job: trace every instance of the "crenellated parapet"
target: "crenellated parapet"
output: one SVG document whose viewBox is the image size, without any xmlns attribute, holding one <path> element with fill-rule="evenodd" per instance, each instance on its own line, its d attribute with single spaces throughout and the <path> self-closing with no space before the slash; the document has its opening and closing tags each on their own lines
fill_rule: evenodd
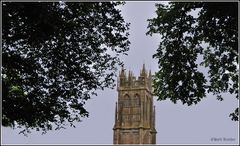
<svg viewBox="0 0 240 146">
<path fill-rule="evenodd" d="M 123 90 L 127 88 L 127 89 L 132 88 L 137 88 L 135 89 L 142 88 L 140 89 L 144 88 L 150 91 L 152 90 L 152 77 L 151 72 L 150 70 L 147 74 L 147 70 L 145 68 L 145 64 L 143 64 L 143 68 L 140 70 L 140 74 L 138 78 L 135 78 L 137 77 L 133 75 L 132 71 L 128 70 L 128 76 L 124 68 L 122 68 L 119 74 L 118 83 L 118 90 Z"/>
</svg>

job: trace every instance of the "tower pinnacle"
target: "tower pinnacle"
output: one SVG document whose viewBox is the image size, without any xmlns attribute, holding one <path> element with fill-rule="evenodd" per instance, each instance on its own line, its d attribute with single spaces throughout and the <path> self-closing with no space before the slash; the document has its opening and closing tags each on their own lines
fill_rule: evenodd
<svg viewBox="0 0 240 146">
<path fill-rule="evenodd" d="M 141 74 L 141 76 L 145 76 L 146 74 L 145 64 L 144 62 Z"/>
</svg>

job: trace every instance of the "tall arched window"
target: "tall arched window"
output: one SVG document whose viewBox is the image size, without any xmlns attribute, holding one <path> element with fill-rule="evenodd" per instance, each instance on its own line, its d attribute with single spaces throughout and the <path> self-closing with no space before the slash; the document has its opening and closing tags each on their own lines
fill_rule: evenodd
<svg viewBox="0 0 240 146">
<path fill-rule="evenodd" d="M 133 100 L 133 106 L 140 106 L 140 96 L 137 94 L 135 94 Z"/>
<path fill-rule="evenodd" d="M 130 103 L 130 96 L 127 94 L 125 94 L 123 100 L 123 107 L 130 107 L 131 106 Z"/>
</svg>

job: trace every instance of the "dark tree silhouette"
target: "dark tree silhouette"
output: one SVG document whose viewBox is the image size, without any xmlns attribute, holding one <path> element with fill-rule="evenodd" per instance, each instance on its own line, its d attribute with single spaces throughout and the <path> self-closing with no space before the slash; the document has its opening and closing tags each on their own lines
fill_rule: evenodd
<svg viewBox="0 0 240 146">
<path fill-rule="evenodd" d="M 160 4 L 156 4 L 157 10 L 156 9 L 157 17 L 149 20 L 148 30 L 147 34 L 151 35 L 155 33 L 161 34 L 162 39 L 156 53 L 153 57 L 158 59 L 159 67 L 159 71 L 155 74 L 154 83 L 155 94 L 157 95 L 159 100 L 169 99 L 175 103 L 178 99 L 184 104 L 190 105 L 198 103 L 202 98 L 206 96 L 206 92 L 210 92 L 217 96 L 217 100 L 223 100 L 221 93 L 227 92 L 235 95 L 238 100 L 238 37 L 238 3 L 203 3 L 199 2 L 191 3 L 182 3 L 172 2 L 167 6 Z M 209 80 L 198 70 L 199 66 L 196 62 L 198 56 L 203 55 L 203 61 L 200 65 L 209 68 L 208 74 Z M 236 121 L 238 120 L 238 107 L 234 112 L 230 114 L 231 118 Z M 192 15 L 193 10 L 200 12 L 196 16 Z"/>
<path fill-rule="evenodd" d="M 119 55 L 126 54 L 129 48 L 128 34 L 129 24 L 125 22 L 116 6 L 123 3 L 109 2 L 99 3 L 74 3 L 54 2 L 42 3 L 44 2 L 28 3 L 24 3 L 2 2 L 3 22 L 3 37 L 2 62 L 3 106 L 3 118 L 2 122 L 3 126 L 16 127 L 20 127 L 24 128 L 23 132 L 29 132 L 33 130 L 41 131 L 45 132 L 54 128 L 59 129 L 63 127 L 67 124 L 73 125 L 75 121 L 80 121 L 82 117 L 87 117 L 88 113 L 84 106 L 85 102 L 89 99 L 91 95 L 96 95 L 96 91 L 106 88 L 113 88 L 115 84 L 113 78 L 116 73 L 117 67 L 123 63 L 119 60 Z"/>
</svg>

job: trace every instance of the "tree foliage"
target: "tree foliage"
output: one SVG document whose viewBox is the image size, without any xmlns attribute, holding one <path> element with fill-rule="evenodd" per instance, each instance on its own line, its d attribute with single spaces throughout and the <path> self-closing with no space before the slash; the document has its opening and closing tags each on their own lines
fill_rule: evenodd
<svg viewBox="0 0 240 146">
<path fill-rule="evenodd" d="M 85 102 L 89 99 L 91 95 L 96 95 L 96 90 L 115 87 L 113 76 L 115 76 L 117 66 L 122 64 L 118 56 L 129 50 L 128 32 L 129 26 L 124 20 L 116 6 L 123 3 L 110 2 L 100 3 L 74 3 L 54 2 L 18 3 L 2 2 L 3 22 L 2 59 L 3 103 L 3 118 L 2 122 L 3 126 L 17 127 L 16 125 L 23 128 L 28 132 L 35 128 L 44 132 L 55 127 L 58 129 L 63 127 L 67 124 L 73 125 L 74 121 L 80 121 L 82 117 L 86 117 L 89 115 L 87 111 L 84 107 Z"/>
<path fill-rule="evenodd" d="M 158 60 L 159 70 L 155 75 L 154 82 L 154 91 L 160 101 L 168 98 L 175 103 L 179 100 L 184 104 L 190 105 L 198 103 L 202 98 L 206 96 L 206 92 L 210 92 L 217 96 L 217 100 L 223 100 L 221 93 L 227 92 L 231 94 L 235 94 L 238 100 L 238 31 L 237 27 L 238 21 L 238 3 L 210 3 L 202 2 L 186 3 L 170 2 L 169 5 L 156 4 L 157 10 L 156 9 L 157 17 L 149 20 L 148 30 L 147 34 L 151 35 L 155 33 L 161 34 L 161 41 L 156 53 L 152 56 Z M 199 64 L 196 60 L 201 60 L 199 56 L 203 56 L 203 60 L 200 65 L 209 68 L 208 75 L 207 79 L 199 69 Z M 230 114 L 233 120 L 238 120 L 238 107 L 234 113 Z"/>
</svg>

